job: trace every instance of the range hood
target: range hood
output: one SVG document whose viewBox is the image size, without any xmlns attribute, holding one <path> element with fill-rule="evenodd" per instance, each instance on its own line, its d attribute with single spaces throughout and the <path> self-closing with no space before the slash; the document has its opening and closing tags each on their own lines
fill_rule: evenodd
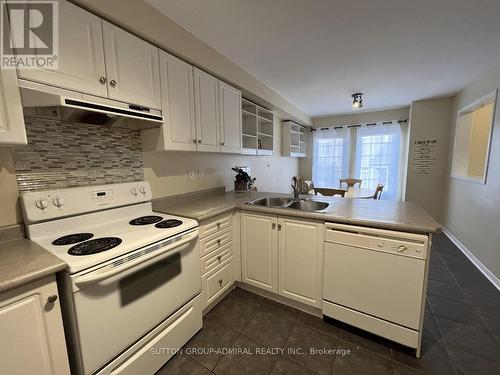
<svg viewBox="0 0 500 375">
<path fill-rule="evenodd" d="M 19 83 L 24 113 L 25 115 L 76 123 L 136 129 L 145 129 L 159 127 L 164 121 L 161 111 L 141 106 L 89 95 L 20 79 Z"/>
</svg>

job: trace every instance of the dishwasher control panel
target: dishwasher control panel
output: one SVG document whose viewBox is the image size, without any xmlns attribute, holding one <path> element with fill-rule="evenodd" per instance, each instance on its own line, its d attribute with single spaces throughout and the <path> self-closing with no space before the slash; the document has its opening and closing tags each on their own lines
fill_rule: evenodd
<svg viewBox="0 0 500 375">
<path fill-rule="evenodd" d="M 428 254 L 429 238 L 427 235 L 393 231 L 389 230 L 362 227 L 333 223 L 326 223 L 325 241 L 342 244 L 359 248 L 369 249 L 382 252 L 422 259 L 426 259 Z"/>
<path fill-rule="evenodd" d="M 410 256 L 421 258 L 426 258 L 425 247 L 423 243 L 413 243 L 405 241 L 401 241 L 383 238 L 371 238 L 370 241 L 370 248 L 375 250 L 379 250 L 393 253 Z"/>
</svg>

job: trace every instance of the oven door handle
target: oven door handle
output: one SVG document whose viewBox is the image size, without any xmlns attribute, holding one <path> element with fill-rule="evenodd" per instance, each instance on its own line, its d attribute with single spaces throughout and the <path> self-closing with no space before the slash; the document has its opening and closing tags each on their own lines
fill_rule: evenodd
<svg viewBox="0 0 500 375">
<path fill-rule="evenodd" d="M 90 284 L 95 284 L 131 269 L 134 268 L 134 272 L 138 271 L 186 249 L 193 240 L 197 239 L 198 235 L 198 230 L 164 241 L 168 244 L 148 253 L 137 257 L 132 260 L 126 260 L 122 266 L 114 266 L 112 262 L 105 266 L 78 277 L 74 280 L 75 284 L 81 287 Z M 127 255 L 121 259 L 125 259 L 131 255 Z"/>
</svg>

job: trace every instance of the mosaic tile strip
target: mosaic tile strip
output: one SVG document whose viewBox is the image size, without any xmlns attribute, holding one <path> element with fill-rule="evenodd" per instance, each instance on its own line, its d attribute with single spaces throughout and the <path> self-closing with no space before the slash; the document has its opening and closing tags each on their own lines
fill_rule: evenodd
<svg viewBox="0 0 500 375">
<path fill-rule="evenodd" d="M 94 125 L 69 123 L 26 116 L 25 121 L 28 140 L 28 146 L 17 146 L 14 151 L 14 159 L 19 190 L 24 191 L 42 190 L 123 182 L 139 181 L 144 179 L 142 149 L 140 131 L 121 128 L 116 128 Z"/>
</svg>

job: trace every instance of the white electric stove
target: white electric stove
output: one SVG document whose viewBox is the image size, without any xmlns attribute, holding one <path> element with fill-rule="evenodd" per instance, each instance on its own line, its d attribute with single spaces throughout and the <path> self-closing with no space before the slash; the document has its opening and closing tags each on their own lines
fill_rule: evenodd
<svg viewBox="0 0 500 375">
<path fill-rule="evenodd" d="M 201 287 L 197 222 L 191 219 L 154 212 L 151 205 L 151 191 L 148 182 L 129 183 L 95 186 L 26 193 L 22 194 L 23 211 L 29 238 L 67 263 L 67 271 L 58 277 L 72 369 L 74 374 L 153 374 L 174 354 L 163 351 L 163 355 L 152 355 L 154 347 L 182 347 L 201 327 L 201 304 L 199 295 Z"/>
</svg>

